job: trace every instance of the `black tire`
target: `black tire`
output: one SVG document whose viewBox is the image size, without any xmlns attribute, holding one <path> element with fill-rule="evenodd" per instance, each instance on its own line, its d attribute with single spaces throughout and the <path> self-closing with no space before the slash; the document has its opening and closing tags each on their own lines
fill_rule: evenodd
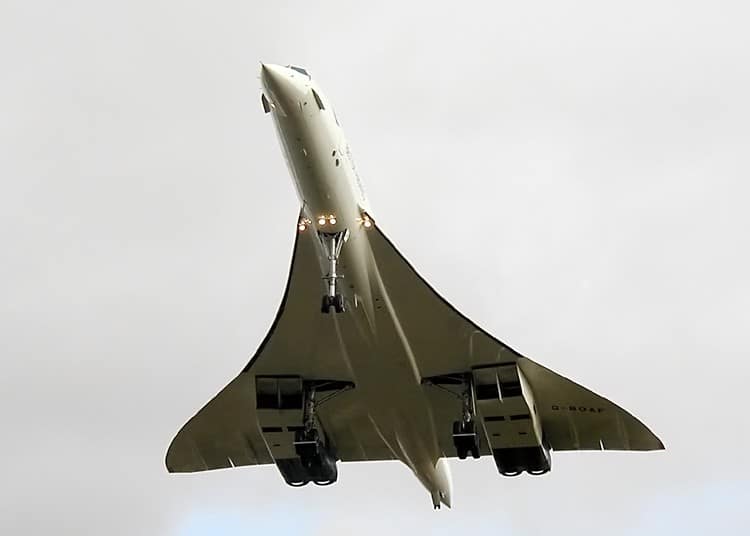
<svg viewBox="0 0 750 536">
<path fill-rule="evenodd" d="M 321 312 L 324 314 L 329 314 L 331 305 L 334 305 L 330 302 L 332 302 L 331 297 L 324 295 L 322 299 L 321 308 Z"/>
<path fill-rule="evenodd" d="M 538 470 L 527 470 L 527 473 L 534 476 L 540 476 L 545 474 L 549 472 L 549 469 L 542 469 Z"/>
<path fill-rule="evenodd" d="M 333 301 L 333 305 L 337 313 L 341 313 L 345 311 L 345 303 L 343 295 L 337 293 L 334 297 Z"/>
</svg>

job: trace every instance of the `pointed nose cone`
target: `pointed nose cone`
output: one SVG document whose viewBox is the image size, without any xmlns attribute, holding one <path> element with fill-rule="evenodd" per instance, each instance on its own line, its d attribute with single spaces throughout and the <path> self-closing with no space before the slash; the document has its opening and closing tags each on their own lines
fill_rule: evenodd
<svg viewBox="0 0 750 536">
<path fill-rule="evenodd" d="M 291 69 L 277 65 L 271 64 L 261 64 L 261 80 L 268 97 L 270 97 L 276 106 L 280 106 L 288 113 L 292 112 L 297 103 L 302 100 L 306 88 L 304 83 L 297 74 Z"/>
<path fill-rule="evenodd" d="M 261 63 L 261 78 L 264 86 L 269 87 L 273 85 L 278 85 L 285 75 L 284 72 L 284 68 L 280 66 L 272 64 L 267 64 Z"/>
</svg>

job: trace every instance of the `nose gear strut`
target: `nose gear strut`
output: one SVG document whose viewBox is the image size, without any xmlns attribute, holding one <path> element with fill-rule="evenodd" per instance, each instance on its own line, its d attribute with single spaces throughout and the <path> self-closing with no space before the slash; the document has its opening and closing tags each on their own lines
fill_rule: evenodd
<svg viewBox="0 0 750 536">
<path fill-rule="evenodd" d="M 344 243 L 348 239 L 349 229 L 340 232 L 332 233 L 318 232 L 318 236 L 326 252 L 329 263 L 329 273 L 322 278 L 327 284 L 327 294 L 323 295 L 321 306 L 321 313 L 328 314 L 333 306 L 336 313 L 341 313 L 345 311 L 345 303 L 343 295 L 337 292 L 337 280 L 344 277 L 337 273 L 337 266 L 340 253 Z"/>
</svg>

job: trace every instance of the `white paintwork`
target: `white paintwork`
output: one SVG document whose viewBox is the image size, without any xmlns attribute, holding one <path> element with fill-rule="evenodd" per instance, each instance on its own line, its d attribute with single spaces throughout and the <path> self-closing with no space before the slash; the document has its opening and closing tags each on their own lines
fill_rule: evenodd
<svg viewBox="0 0 750 536">
<path fill-rule="evenodd" d="M 320 227 L 317 223 L 318 217 L 334 214 L 338 221 L 335 226 L 324 225 L 326 231 L 334 231 L 357 225 L 357 221 L 368 208 L 363 189 L 354 164 L 349 147 L 333 110 L 324 93 L 311 78 L 289 68 L 276 65 L 264 64 L 262 68 L 262 80 L 266 96 L 273 105 L 272 114 L 282 148 L 300 200 L 304 205 L 315 229 Z M 324 103 L 325 109 L 320 110 L 314 97 L 313 89 Z"/>
<path fill-rule="evenodd" d="M 362 230 L 364 217 L 368 210 L 362 185 L 351 156 L 351 151 L 331 105 L 323 92 L 311 78 L 290 68 L 277 65 L 263 64 L 261 70 L 264 93 L 273 106 L 272 114 L 282 148 L 301 202 L 311 226 L 303 232 L 322 231 Z M 377 334 L 372 321 L 370 336 L 374 339 L 394 338 L 401 341 L 401 349 L 393 357 L 401 356 L 404 367 L 414 374 L 384 374 L 391 369 L 371 360 L 352 360 L 353 366 L 363 368 L 352 372 L 358 378 L 369 378 L 371 386 L 358 384 L 358 389 L 373 395 L 370 417 L 396 457 L 409 466 L 431 495 L 435 505 L 441 503 L 451 506 L 451 477 L 448 463 L 440 458 L 441 454 L 436 436 L 425 444 L 424 435 L 404 423 L 417 420 L 431 421 L 428 404 L 424 399 L 420 376 L 406 336 L 392 307 L 367 243 L 366 232 L 352 232 L 345 246 L 349 269 L 345 276 L 348 282 L 353 281 L 370 319 L 375 317 L 371 296 L 376 293 L 384 299 L 391 317 L 390 322 L 379 322 Z M 318 217 L 335 214 L 336 224 L 319 225 Z M 388 404 L 383 405 L 383 385 L 390 385 Z M 325 265 L 327 254 L 321 246 L 320 251 L 321 265 Z M 316 93 L 325 107 L 321 110 L 312 92 Z M 384 328 L 393 330 L 390 334 L 381 333 Z"/>
</svg>

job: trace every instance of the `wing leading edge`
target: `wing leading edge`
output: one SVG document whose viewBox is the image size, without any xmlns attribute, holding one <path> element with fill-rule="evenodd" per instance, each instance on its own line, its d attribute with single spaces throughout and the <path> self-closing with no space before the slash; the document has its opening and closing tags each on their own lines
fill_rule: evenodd
<svg viewBox="0 0 750 536">
<path fill-rule="evenodd" d="M 642 422 L 614 403 L 529 359 L 485 331 L 465 316 L 434 290 L 418 273 L 379 228 L 371 241 L 380 272 L 412 346 L 423 378 L 475 375 L 477 370 L 489 367 L 515 365 L 525 377 L 534 396 L 534 409 L 539 414 L 545 442 L 554 450 L 662 450 L 664 445 Z M 430 399 L 442 450 L 449 456 L 455 452 L 450 424 L 460 413 L 460 399 L 433 387 L 425 387 L 426 394 Z M 482 454 L 490 454 L 489 440 L 481 448 Z"/>
<path fill-rule="evenodd" d="M 248 465 L 274 464 L 276 444 L 292 444 L 294 426 L 266 426 L 256 406 L 256 378 L 260 376 L 304 378 L 308 380 L 332 381 L 354 384 L 347 352 L 356 351 L 362 343 L 354 338 L 344 339 L 344 333 L 356 334 L 357 330 L 347 315 L 338 315 L 334 323 L 329 315 L 320 314 L 321 278 L 322 269 L 313 232 L 296 232 L 291 265 L 283 298 L 269 331 L 251 360 L 236 377 L 183 426 L 169 446 L 165 462 L 169 472 L 194 472 Z M 394 456 L 370 421 L 366 407 L 358 402 L 355 388 L 334 397 L 322 405 L 317 415 L 326 431 L 335 443 L 338 457 L 345 461 L 376 460 L 392 460 Z"/>
</svg>

